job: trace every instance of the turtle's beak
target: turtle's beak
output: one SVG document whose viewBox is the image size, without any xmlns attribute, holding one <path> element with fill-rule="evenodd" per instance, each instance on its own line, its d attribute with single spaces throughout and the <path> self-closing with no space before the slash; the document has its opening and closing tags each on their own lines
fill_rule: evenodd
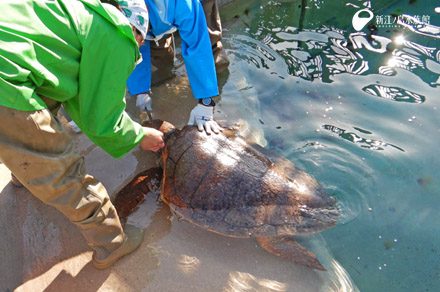
<svg viewBox="0 0 440 292">
<path fill-rule="evenodd" d="M 300 205 L 299 208 L 300 215 L 301 220 L 298 221 L 297 230 L 298 234 L 306 235 L 315 233 L 332 227 L 337 224 L 338 218 L 340 213 L 336 206 L 328 206 L 319 208 L 315 208 L 305 205 Z"/>
<path fill-rule="evenodd" d="M 333 227 L 337 223 L 340 212 L 336 204 L 336 199 L 330 196 L 321 185 L 313 183 L 315 179 L 308 179 L 308 190 L 303 193 L 299 192 L 297 194 L 298 206 L 300 217 L 298 231 L 307 234 L 318 232 Z"/>
<path fill-rule="evenodd" d="M 149 115 L 149 119 L 148 121 L 144 121 L 142 122 L 142 126 L 153 128 L 160 131 L 164 134 L 164 141 L 166 141 L 169 135 L 176 130 L 176 127 L 170 123 L 169 122 L 157 119 L 152 119 L 151 114 L 147 111 L 148 117 Z"/>
</svg>

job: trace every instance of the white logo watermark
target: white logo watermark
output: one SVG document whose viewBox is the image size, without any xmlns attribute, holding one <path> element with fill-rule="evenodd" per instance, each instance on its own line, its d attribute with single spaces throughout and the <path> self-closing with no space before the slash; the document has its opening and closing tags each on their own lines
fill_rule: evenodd
<svg viewBox="0 0 440 292">
<path fill-rule="evenodd" d="M 430 25 L 430 15 L 416 15 L 409 17 L 405 15 L 376 15 L 375 19 L 377 27 L 389 28 L 394 27 L 399 27 L 399 25 L 416 25 L 421 23 Z M 373 12 L 367 8 L 359 10 L 353 15 L 352 22 L 353 28 L 357 31 L 361 31 L 374 17 Z"/>
<path fill-rule="evenodd" d="M 401 15 L 397 16 L 389 15 L 377 15 L 376 18 L 376 22 L 378 27 L 384 27 L 388 28 L 392 27 L 396 27 L 400 26 L 398 24 L 414 25 L 422 23 L 429 24 L 430 24 L 430 16 L 428 15 L 415 15 L 410 18 Z"/>
<path fill-rule="evenodd" d="M 362 9 L 356 12 L 352 20 L 352 24 L 355 30 L 358 31 L 362 30 L 370 21 L 374 16 L 373 12 L 372 12 L 367 8 L 363 9 Z M 360 14 L 364 12 L 370 16 L 367 17 L 360 17 Z"/>
</svg>

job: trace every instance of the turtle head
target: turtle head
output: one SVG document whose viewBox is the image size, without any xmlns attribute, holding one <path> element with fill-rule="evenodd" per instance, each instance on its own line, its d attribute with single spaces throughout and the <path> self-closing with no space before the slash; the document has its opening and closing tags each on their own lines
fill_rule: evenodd
<svg viewBox="0 0 440 292">
<path fill-rule="evenodd" d="M 312 234 L 330 228 L 337 224 L 340 211 L 337 206 L 335 198 L 328 195 L 326 191 L 322 189 L 323 190 L 317 191 L 312 195 L 312 198 L 299 198 L 298 203 L 299 218 L 297 227 L 298 231 L 298 234 L 305 234 L 303 235 Z"/>
<path fill-rule="evenodd" d="M 295 165 L 288 160 L 265 150 L 265 154 L 270 157 L 272 163 L 271 170 L 267 172 L 264 178 L 268 185 L 273 186 L 277 185 L 278 199 L 278 204 L 284 205 L 283 212 L 287 212 L 281 218 L 287 220 L 285 227 L 288 231 L 284 234 L 292 234 L 293 231 L 296 235 L 307 235 L 322 231 L 331 227 L 337 224 L 340 211 L 338 208 L 336 199 L 328 194 L 322 185 L 317 180 L 307 173 L 295 167 Z"/>
<path fill-rule="evenodd" d="M 164 134 L 163 139 L 165 144 L 167 144 L 167 142 L 172 135 L 174 133 L 178 130 L 174 125 L 166 121 L 161 120 L 157 119 L 155 119 L 151 121 L 143 121 L 141 126 L 153 128 L 160 131 Z M 156 152 L 158 160 L 158 165 L 163 168 L 164 165 L 163 158 L 168 156 L 165 145 L 165 148 L 163 148 Z"/>
<path fill-rule="evenodd" d="M 164 141 L 166 144 L 166 142 L 171 134 L 177 130 L 177 128 L 172 124 L 166 121 L 161 120 L 157 119 L 155 119 L 151 121 L 144 121 L 142 124 L 142 126 L 153 128 L 160 131 L 164 134 Z"/>
</svg>

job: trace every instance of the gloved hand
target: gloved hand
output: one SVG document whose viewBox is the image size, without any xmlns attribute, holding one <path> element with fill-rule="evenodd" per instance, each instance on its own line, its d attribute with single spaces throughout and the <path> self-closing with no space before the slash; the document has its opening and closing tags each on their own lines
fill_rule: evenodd
<svg viewBox="0 0 440 292">
<path fill-rule="evenodd" d="M 210 135 L 212 131 L 217 134 L 223 130 L 213 119 L 213 115 L 214 107 L 210 106 L 206 106 L 201 104 L 197 104 L 191 112 L 189 122 L 188 120 L 188 125 L 192 125 L 197 124 L 199 131 L 205 130 L 208 135 Z"/>
<path fill-rule="evenodd" d="M 136 100 L 136 106 L 142 111 L 151 111 L 152 109 L 152 105 L 151 107 L 152 101 L 150 95 L 147 93 L 140 93 L 142 94 L 138 94 Z"/>
</svg>

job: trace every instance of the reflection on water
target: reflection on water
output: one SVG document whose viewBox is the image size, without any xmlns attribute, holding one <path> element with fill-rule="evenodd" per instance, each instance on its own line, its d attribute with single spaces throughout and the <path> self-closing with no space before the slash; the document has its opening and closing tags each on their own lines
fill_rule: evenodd
<svg viewBox="0 0 440 292">
<path fill-rule="evenodd" d="M 364 90 L 363 91 L 372 95 L 395 101 L 401 102 L 422 103 L 425 101 L 425 96 L 420 95 L 411 91 L 396 87 L 386 86 L 380 85 L 374 84 L 376 85 L 369 85 L 361 89 Z"/>
<path fill-rule="evenodd" d="M 395 66 L 413 72 L 431 86 L 437 85 L 440 72 L 436 71 L 426 72 L 427 64 L 432 63 L 439 64 L 440 50 L 434 47 L 429 47 L 407 40 L 401 35 L 396 36 L 395 42 L 391 37 L 362 32 L 355 32 L 347 35 L 346 31 L 333 27 L 323 26 L 313 29 L 306 29 L 300 30 L 292 26 L 280 27 L 271 22 L 271 26 L 265 26 L 267 22 L 263 22 L 248 34 L 276 52 L 276 55 L 258 44 L 255 49 L 261 53 L 259 58 L 254 55 L 243 55 L 244 59 L 255 64 L 257 68 L 273 69 L 272 74 L 277 74 L 281 70 L 270 67 L 270 63 L 276 60 L 280 56 L 284 59 L 289 75 L 303 78 L 311 81 L 318 78 L 324 82 L 333 82 L 333 75 L 347 73 L 361 75 L 380 73 L 386 75 L 395 75 Z M 254 18 L 264 18 L 270 9 L 265 9 L 259 13 Z"/>
<path fill-rule="evenodd" d="M 337 199 L 342 212 L 339 225 L 322 234 L 341 269 L 347 271 L 361 291 L 436 291 L 440 285 L 438 251 L 440 230 L 434 222 L 439 222 L 440 216 L 435 207 L 440 204 L 440 183 L 437 175 L 440 170 L 440 162 L 437 154 L 440 143 L 440 129 L 438 87 L 440 83 L 440 17 L 434 10 L 439 3 L 435 1 L 355 1 L 345 2 L 325 0 L 318 1 L 260 0 L 238 5 L 229 10 L 225 9 L 225 45 L 231 60 L 230 74 L 218 109 L 231 120 L 243 119 L 249 121 L 249 128 L 259 133 L 263 132 L 267 147 L 281 154 L 314 176 Z M 234 81 L 242 79 L 247 81 L 241 92 L 248 93 L 252 91 L 252 105 L 248 111 L 237 114 L 230 107 L 240 105 L 240 96 Z M 351 21 L 354 14 L 365 7 L 374 13 L 373 19 L 360 32 L 354 29 Z M 250 289 L 230 291 L 253 291 L 255 282 L 249 286 L 249 275 L 235 274 L 233 284 Z M 381 19 L 397 19 L 392 25 L 385 26 Z M 334 272 L 339 268 L 328 263 Z"/>
<path fill-rule="evenodd" d="M 390 146 L 404 152 L 404 150 L 395 145 L 389 144 L 385 142 L 372 139 L 364 138 L 360 136 L 355 133 L 346 131 L 346 130 L 339 128 L 335 126 L 329 125 L 328 126 L 327 124 L 322 126 L 323 129 L 330 131 L 337 134 L 340 137 L 348 141 L 361 145 L 361 147 L 366 148 L 372 150 L 384 150 L 385 147 Z M 371 133 L 367 131 L 363 131 L 363 133 L 371 134 Z"/>
</svg>

